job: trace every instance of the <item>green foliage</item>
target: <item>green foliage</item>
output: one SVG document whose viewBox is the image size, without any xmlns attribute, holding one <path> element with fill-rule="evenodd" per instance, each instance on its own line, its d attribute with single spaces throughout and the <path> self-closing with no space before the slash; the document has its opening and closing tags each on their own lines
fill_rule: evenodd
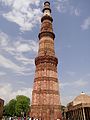
<svg viewBox="0 0 90 120">
<path fill-rule="evenodd" d="M 3 115 L 5 116 L 9 116 L 9 104 L 6 104 L 4 107 Z"/>
<path fill-rule="evenodd" d="M 30 99 L 27 97 L 22 95 L 18 95 L 17 97 L 16 95 L 16 99 L 13 99 L 9 101 L 9 103 L 4 106 L 4 115 L 7 116 L 20 116 L 28 113 L 30 105 Z"/>
<path fill-rule="evenodd" d="M 15 109 L 16 101 L 17 100 L 13 99 L 9 101 L 9 103 L 4 106 L 4 115 L 9 116 L 14 116 L 15 114 Z"/>
<path fill-rule="evenodd" d="M 10 116 L 15 116 L 15 111 L 16 101 L 17 100 L 13 99 L 11 101 L 10 99 L 9 106 L 9 112 Z"/>
<path fill-rule="evenodd" d="M 30 99 L 28 97 L 21 95 L 19 96 L 17 96 L 16 99 L 17 100 L 16 105 L 16 115 L 19 116 L 24 113 L 25 114 L 28 112 L 30 103 Z"/>
</svg>

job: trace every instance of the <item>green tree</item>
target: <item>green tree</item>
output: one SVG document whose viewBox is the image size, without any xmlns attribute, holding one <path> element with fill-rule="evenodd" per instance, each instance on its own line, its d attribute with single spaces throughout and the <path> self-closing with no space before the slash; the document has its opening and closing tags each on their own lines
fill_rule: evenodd
<svg viewBox="0 0 90 120">
<path fill-rule="evenodd" d="M 16 105 L 15 111 L 16 109 L 16 115 L 19 116 L 23 115 L 23 116 L 28 113 L 28 112 L 30 105 L 30 99 L 27 97 L 22 95 L 18 95 L 17 97 L 16 95 L 16 102 L 17 100 Z"/>
<path fill-rule="evenodd" d="M 9 116 L 9 104 L 7 104 L 4 106 L 3 115 L 5 116 Z"/>
<path fill-rule="evenodd" d="M 9 103 L 4 106 L 4 115 L 7 116 L 14 116 L 15 115 L 15 111 L 16 101 L 17 100 L 13 99 L 9 101 Z"/>
<path fill-rule="evenodd" d="M 9 106 L 9 112 L 10 116 L 15 116 L 15 113 L 16 101 L 17 100 L 13 99 L 11 101 L 10 99 Z"/>
<path fill-rule="evenodd" d="M 4 116 L 19 116 L 23 115 L 23 116 L 29 112 L 30 108 L 30 99 L 27 97 L 22 95 L 18 95 L 17 97 L 16 95 L 16 99 L 13 99 L 8 102 L 10 103 L 7 103 L 4 107 Z"/>
</svg>

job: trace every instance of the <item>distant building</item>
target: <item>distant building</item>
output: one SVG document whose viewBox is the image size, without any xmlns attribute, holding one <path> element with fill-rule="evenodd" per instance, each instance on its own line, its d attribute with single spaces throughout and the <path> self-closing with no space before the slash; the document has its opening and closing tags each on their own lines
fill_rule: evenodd
<svg viewBox="0 0 90 120">
<path fill-rule="evenodd" d="M 3 101 L 0 97 L 0 120 L 2 119 L 3 113 L 4 100 Z"/>
<path fill-rule="evenodd" d="M 69 120 L 90 120 L 90 96 L 86 95 L 85 93 L 82 93 L 78 96 L 71 102 L 67 105 L 66 119 Z"/>
</svg>

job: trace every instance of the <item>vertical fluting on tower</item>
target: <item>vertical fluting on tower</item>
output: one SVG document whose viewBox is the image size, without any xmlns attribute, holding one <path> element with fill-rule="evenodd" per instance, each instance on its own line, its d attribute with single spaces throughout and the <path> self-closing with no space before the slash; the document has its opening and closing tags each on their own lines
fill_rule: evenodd
<svg viewBox="0 0 90 120">
<path fill-rule="evenodd" d="M 30 112 L 31 117 L 32 117 L 44 120 L 55 120 L 59 119 L 61 120 L 60 102 L 59 87 L 57 69 L 58 60 L 55 55 L 54 45 L 54 41 L 55 35 L 53 31 L 52 23 L 53 21 L 51 14 L 50 4 L 47 0 L 44 4 L 43 15 L 41 19 L 41 27 L 39 35 L 38 34 L 39 40 L 39 46 L 38 55 L 35 59 L 35 63 L 36 67 L 35 73 L 34 84 L 32 93 L 32 97 L 31 114 Z"/>
</svg>

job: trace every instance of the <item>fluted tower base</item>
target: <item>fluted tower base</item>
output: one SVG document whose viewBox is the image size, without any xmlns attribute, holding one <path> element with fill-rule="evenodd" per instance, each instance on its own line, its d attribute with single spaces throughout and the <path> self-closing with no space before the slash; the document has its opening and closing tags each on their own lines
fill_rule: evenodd
<svg viewBox="0 0 90 120">
<path fill-rule="evenodd" d="M 54 107 L 47 105 L 48 106 L 44 105 L 46 106 L 42 105 L 44 106 L 32 106 L 32 109 L 31 116 L 34 116 L 32 117 L 40 120 L 58 120 L 56 119 L 61 120 L 62 120 L 61 117 L 60 106 L 54 106 Z M 37 111 L 38 111 L 38 112 L 37 113 Z"/>
</svg>

